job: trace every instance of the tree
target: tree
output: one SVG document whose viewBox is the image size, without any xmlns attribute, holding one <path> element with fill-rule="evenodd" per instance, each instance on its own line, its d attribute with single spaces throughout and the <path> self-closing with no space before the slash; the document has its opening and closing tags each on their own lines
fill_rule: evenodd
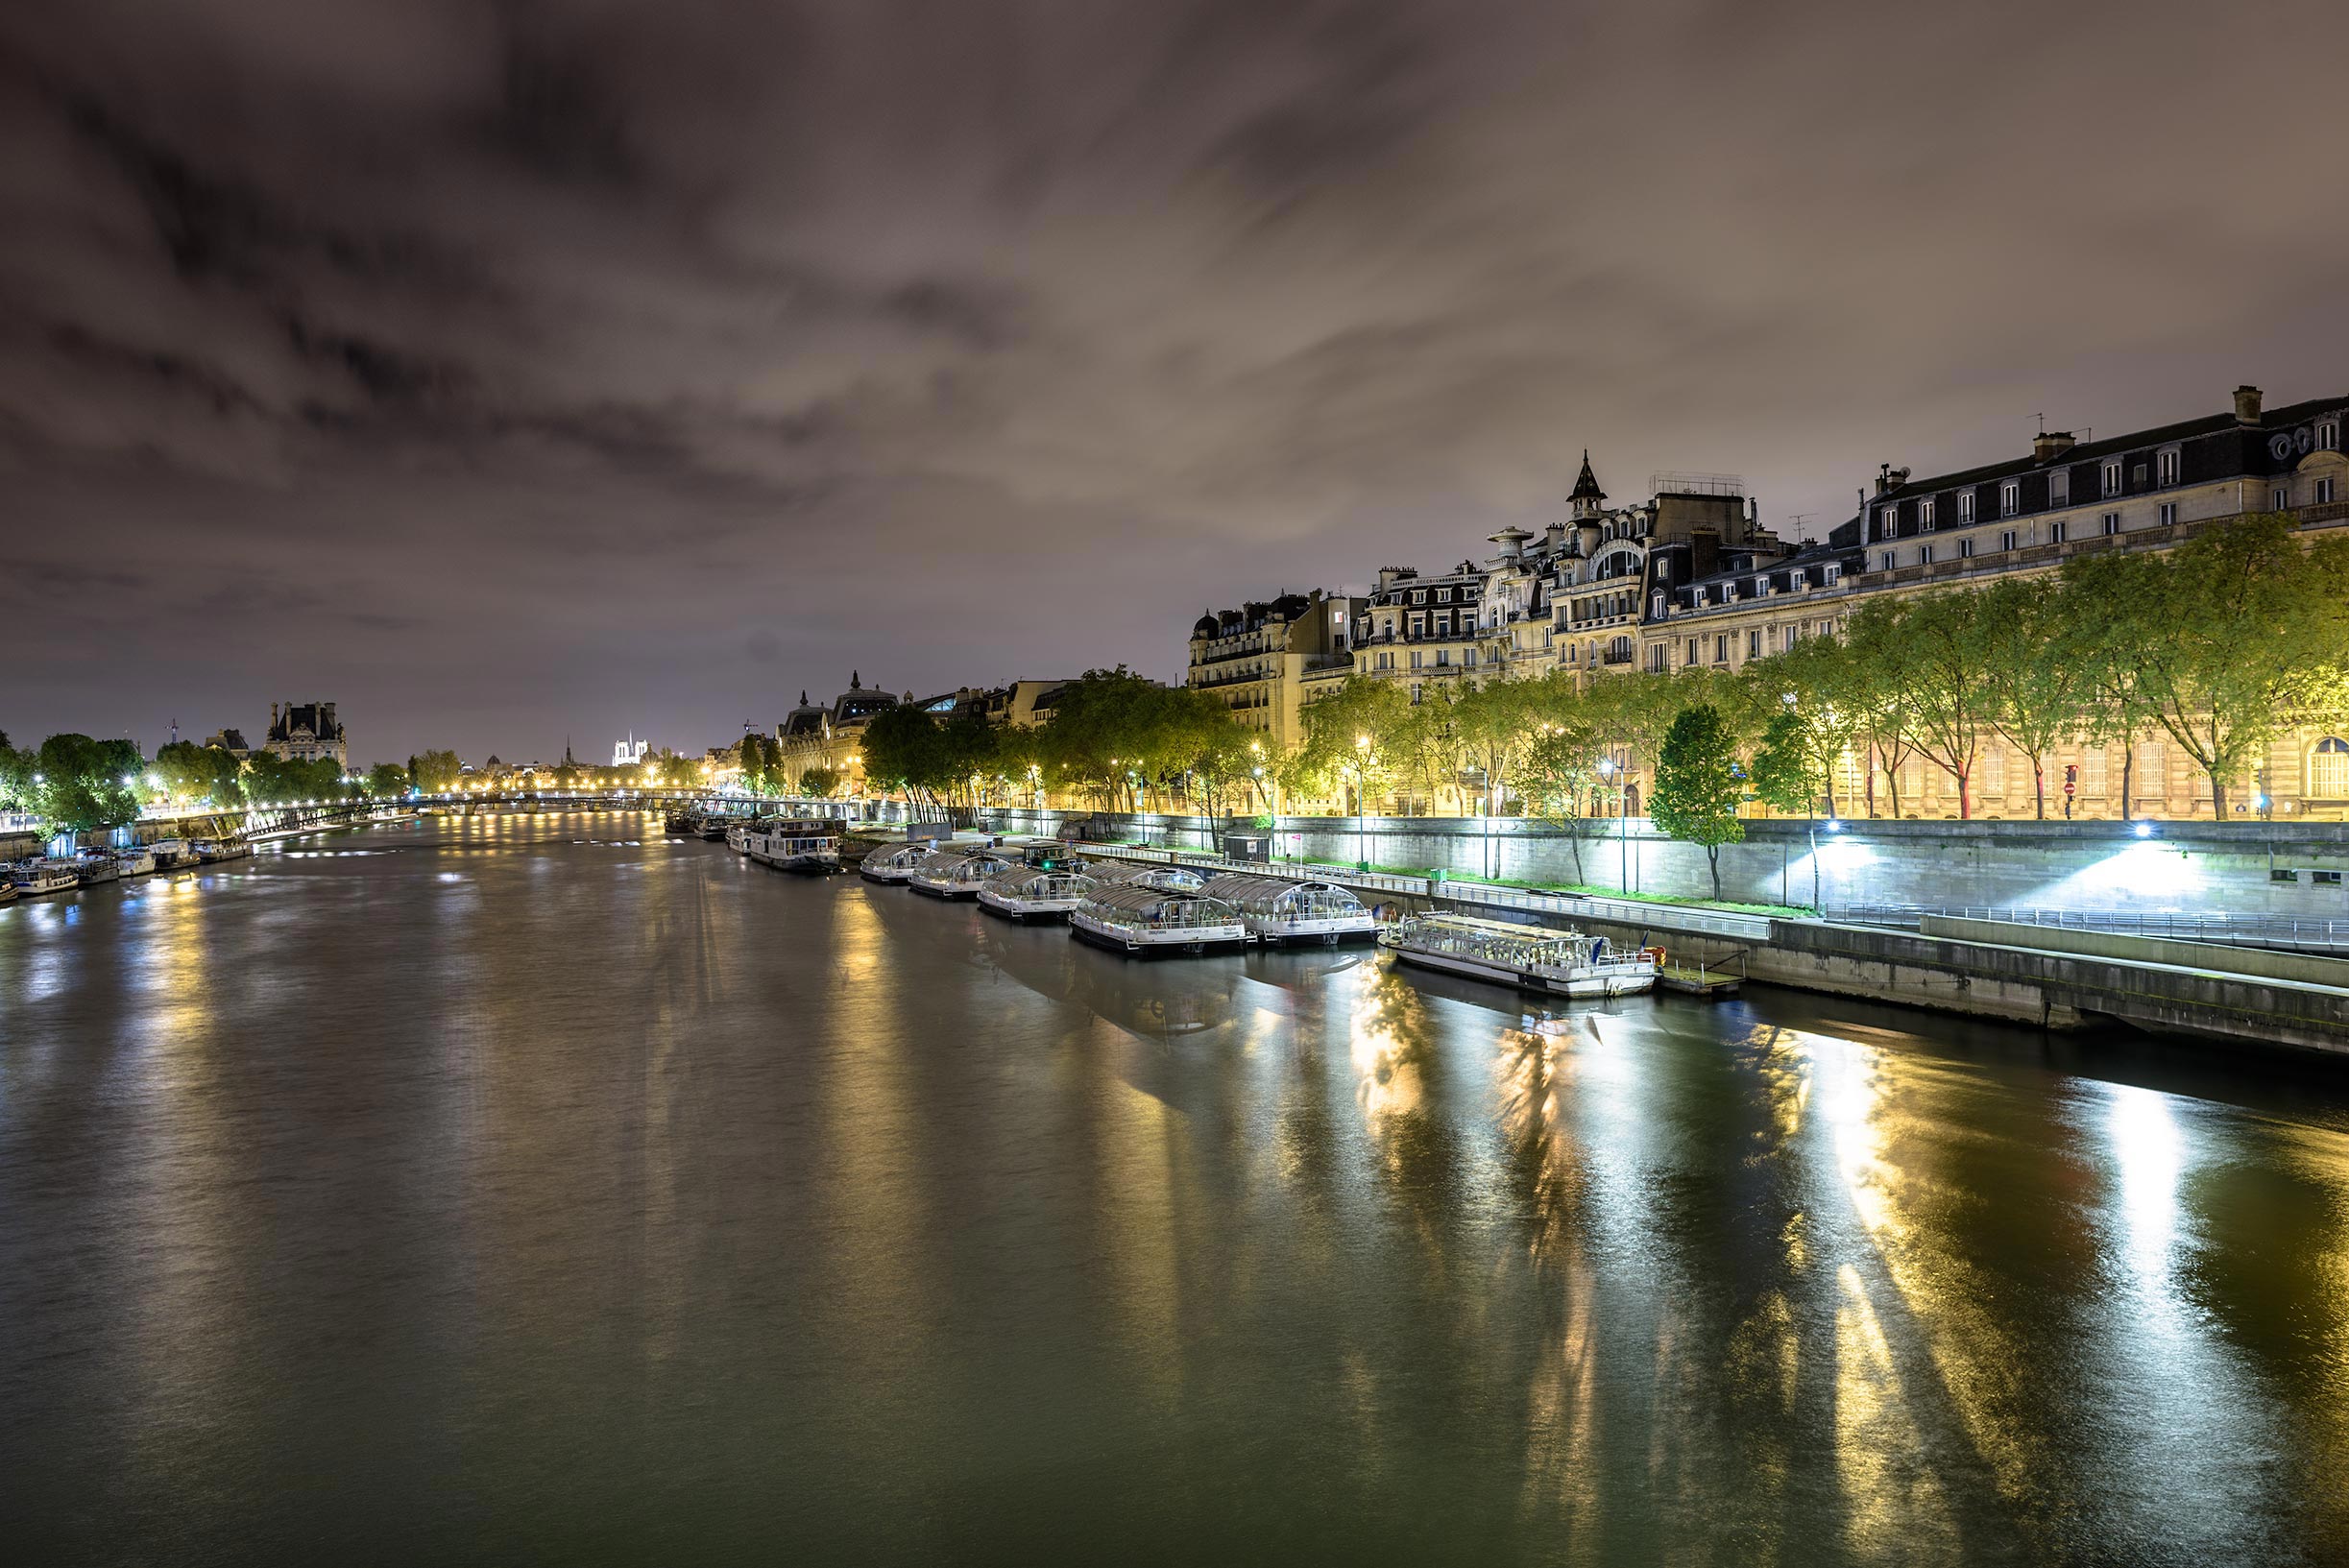
<svg viewBox="0 0 2349 1568">
<path fill-rule="evenodd" d="M 841 783 L 842 774 L 830 768 L 812 767 L 802 772 L 799 782 L 800 790 L 808 797 L 818 799 L 829 799 Z"/>
<path fill-rule="evenodd" d="M 1408 721 L 1408 694 L 1394 683 L 1355 676 L 1343 683 L 1337 691 L 1303 710 L 1306 734 L 1302 742 L 1280 766 L 1280 782 L 1293 792 L 1327 799 L 1354 791 L 1356 811 L 1367 815 L 1368 799 L 1385 794 L 1393 771 L 1390 747 L 1394 736 Z"/>
<path fill-rule="evenodd" d="M 1465 770 L 1476 774 L 1482 784 L 1484 815 L 1501 815 L 1509 787 L 1538 732 L 1532 711 L 1539 697 L 1542 681 L 1512 681 L 1495 678 L 1465 693 L 1454 706 L 1452 718 Z"/>
<path fill-rule="evenodd" d="M 1527 685 L 1525 698 L 1533 731 L 1517 773 L 1529 811 L 1566 829 L 1578 884 L 1586 880 L 1582 854 L 1592 804 L 1603 786 L 1598 765 L 1603 744 L 1589 701 L 1573 674 L 1555 670 Z"/>
<path fill-rule="evenodd" d="M 2067 562 L 2062 574 L 2068 659 L 2082 669 L 2085 733 L 2092 744 L 2123 746 L 2120 814 L 2125 821 L 2133 812 L 2134 763 L 2138 736 L 2155 724 L 2153 700 L 2142 676 L 2147 649 L 2159 639 L 2164 562 L 2151 553 L 2111 552 Z"/>
<path fill-rule="evenodd" d="M 1742 682 L 1751 694 L 1751 707 L 1763 716 L 1752 777 L 1756 793 L 1775 809 L 1813 815 L 1823 798 L 1830 819 L 1839 813 L 1833 788 L 1836 769 L 1861 737 L 1866 721 L 1865 696 L 1855 677 L 1856 658 L 1837 637 L 1822 636 L 1806 639 L 1778 654 L 1747 666 Z"/>
<path fill-rule="evenodd" d="M 206 801 L 222 808 L 235 804 L 241 799 L 242 764 L 224 748 L 179 740 L 158 749 L 151 767 L 163 781 L 163 787 L 175 800 Z"/>
<path fill-rule="evenodd" d="M 2039 577 L 2002 581 L 1988 591 L 1980 603 L 1988 652 L 1984 672 L 1990 700 L 1988 717 L 1994 728 L 2031 760 L 2036 815 L 2041 821 L 2046 817 L 2046 760 L 2059 745 L 2081 732 L 2094 688 L 2091 667 L 2073 657 L 2073 637 L 2070 626 L 2071 597 L 2056 579 Z"/>
<path fill-rule="evenodd" d="M 68 733 L 49 736 L 32 757 L 28 776 L 33 811 L 58 832 L 82 832 L 112 828 L 134 820 L 138 812 L 137 784 L 145 766 L 134 743 L 122 739 L 98 740 L 84 735 Z"/>
<path fill-rule="evenodd" d="M 376 798 L 392 798 L 405 793 L 409 786 L 408 771 L 399 763 L 379 762 L 370 769 L 365 785 L 366 793 Z"/>
<path fill-rule="evenodd" d="M 1879 599 L 1864 606 L 1851 617 L 1840 638 L 1851 658 L 1845 699 L 1856 710 L 1858 732 L 1866 746 L 1866 795 L 1870 816 L 1876 815 L 1875 784 L 1878 769 L 1885 775 L 1894 818 L 1901 816 L 1898 778 L 1908 753 L 1914 749 L 1909 734 L 1913 691 L 1919 678 L 1913 648 L 1904 635 L 1906 607 L 1903 601 Z"/>
<path fill-rule="evenodd" d="M 2229 785 L 2275 737 L 2301 724 L 2327 722 L 2349 713 L 2349 540 L 2331 538 L 2305 546 L 2288 517 L 2261 514 L 2209 532 L 2167 553 L 2148 577 L 2158 636 L 2138 648 L 2137 689 L 2154 721 L 2211 780 L 2215 819 L 2226 820 Z"/>
<path fill-rule="evenodd" d="M 1996 656 L 1982 592 L 1971 590 L 1944 590 L 1901 605 L 1895 636 L 1908 681 L 1905 702 L 1908 734 L 1916 749 L 1956 781 L 1961 819 L 1971 817 L 1973 774 L 1994 706 L 1989 667 Z"/>
<path fill-rule="evenodd" d="M 408 758 L 408 771 L 414 787 L 424 794 L 445 793 L 455 788 L 462 775 L 462 763 L 456 753 L 447 750 L 430 750 Z"/>
<path fill-rule="evenodd" d="M 1736 813 L 1747 785 L 1736 758 L 1734 736 L 1720 711 L 1708 703 L 1686 709 L 1674 720 L 1659 751 L 1648 811 L 1658 827 L 1675 838 L 1701 845 L 1707 851 L 1714 899 L 1722 898 L 1718 856 L 1720 845 L 1743 840 L 1744 828 Z"/>
</svg>

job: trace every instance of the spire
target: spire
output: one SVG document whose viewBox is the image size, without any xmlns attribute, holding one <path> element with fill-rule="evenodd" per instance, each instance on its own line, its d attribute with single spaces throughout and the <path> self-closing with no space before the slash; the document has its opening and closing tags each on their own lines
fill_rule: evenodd
<svg viewBox="0 0 2349 1568">
<path fill-rule="evenodd" d="M 856 690 L 860 689 L 860 674 L 856 670 L 852 669 L 852 690 Z"/>
<path fill-rule="evenodd" d="M 1590 464 L 1588 452 L 1586 447 L 1580 471 L 1569 496 L 1569 517 L 1576 520 L 1596 519 L 1604 509 L 1606 495 L 1599 487 Z"/>
</svg>

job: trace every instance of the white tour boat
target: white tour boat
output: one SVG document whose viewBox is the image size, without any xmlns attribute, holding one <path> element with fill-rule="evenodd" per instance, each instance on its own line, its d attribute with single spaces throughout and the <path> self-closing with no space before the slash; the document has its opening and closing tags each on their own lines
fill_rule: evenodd
<svg viewBox="0 0 2349 1568">
<path fill-rule="evenodd" d="M 91 848 L 78 851 L 70 862 L 76 873 L 80 885 L 92 886 L 118 880 L 122 873 L 122 867 L 111 853 L 102 849 Z"/>
<path fill-rule="evenodd" d="M 1209 879 L 1203 891 L 1237 907 L 1251 933 L 1265 945 L 1337 945 L 1347 942 L 1371 942 L 1377 938 L 1377 924 L 1374 916 L 1348 888 L 1324 880 L 1296 880 L 1242 873 L 1223 873 Z"/>
<path fill-rule="evenodd" d="M 145 846 L 132 845 L 116 851 L 114 856 L 119 875 L 126 878 L 149 874 L 157 870 L 158 863 L 152 850 Z"/>
<path fill-rule="evenodd" d="M 1619 953 L 1604 937 L 1455 915 L 1409 915 L 1380 935 L 1379 942 L 1401 962 L 1549 994 L 1572 997 L 1613 997 L 1652 991 L 1657 981 L 1657 960 L 1651 953 Z"/>
<path fill-rule="evenodd" d="M 749 858 L 777 869 L 823 874 L 839 869 L 839 824 L 828 819 L 774 818 L 751 824 L 743 832 L 742 849 Z"/>
<path fill-rule="evenodd" d="M 985 881 L 979 890 L 979 902 L 986 910 L 1017 922 L 1064 922 L 1098 884 L 1096 879 L 1079 871 L 1023 865 L 1008 870 Z"/>
<path fill-rule="evenodd" d="M 1102 883 L 1085 895 L 1070 917 L 1072 933 L 1082 941 L 1130 954 L 1198 953 L 1241 951 L 1250 938 L 1239 912 L 1226 903 L 1196 891 L 1161 888 L 1135 881 Z"/>
<path fill-rule="evenodd" d="M 241 837 L 232 835 L 224 837 L 199 840 L 196 845 L 197 856 L 201 863 L 208 865 L 251 856 L 254 849 L 249 841 Z"/>
<path fill-rule="evenodd" d="M 917 893 L 952 901 L 975 900 L 985 881 L 1014 868 L 1014 862 L 1001 854 L 983 848 L 965 851 L 942 851 L 919 862 L 908 883 Z"/>
<path fill-rule="evenodd" d="M 12 869 L 11 880 L 20 895 L 31 896 L 70 890 L 80 885 L 78 871 L 70 862 L 44 857 L 18 864 Z"/>
<path fill-rule="evenodd" d="M 150 848 L 157 870 L 169 870 L 197 864 L 196 851 L 187 839 L 177 837 L 158 839 Z"/>
<path fill-rule="evenodd" d="M 937 851 L 934 841 L 915 840 L 873 848 L 864 857 L 860 866 L 860 873 L 867 880 L 896 884 L 909 881 L 922 861 Z"/>
</svg>

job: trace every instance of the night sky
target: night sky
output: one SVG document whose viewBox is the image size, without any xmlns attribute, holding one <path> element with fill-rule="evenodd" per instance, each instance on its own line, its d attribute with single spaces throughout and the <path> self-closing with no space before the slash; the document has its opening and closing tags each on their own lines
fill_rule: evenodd
<svg viewBox="0 0 2349 1568">
<path fill-rule="evenodd" d="M 448 744 L 469 757 L 603 756 L 625 730 L 695 752 L 850 680 L 925 692 L 1118 663 L 1178 679 L 1189 622 L 1205 607 L 1486 554 L 1485 533 L 1556 515 L 1585 448 L 1618 501 L 1663 469 L 1744 474 L 1773 526 L 1830 527 L 1883 460 L 1930 470 L 2021 451 L 2038 424 L 2105 432 L 2221 410 L 2239 380 L 2286 401 L 2349 388 L 2340 84 L 2349 6 L 1654 4 L 894 4 L 76 3 L 7 7 L 0 46 L 0 723 L 20 743 L 60 728 L 158 741 L 235 724 L 256 741 L 273 699 L 339 701 L 360 764 Z"/>
</svg>

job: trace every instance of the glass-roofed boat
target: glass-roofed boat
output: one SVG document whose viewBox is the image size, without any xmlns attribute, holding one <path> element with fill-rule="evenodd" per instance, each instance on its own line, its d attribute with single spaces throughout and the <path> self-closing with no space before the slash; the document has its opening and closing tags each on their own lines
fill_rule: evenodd
<svg viewBox="0 0 2349 1568">
<path fill-rule="evenodd" d="M 1323 880 L 1301 880 L 1229 872 L 1215 876 L 1206 882 L 1204 892 L 1237 907 L 1252 935 L 1267 945 L 1337 945 L 1344 942 L 1370 942 L 1377 936 L 1377 921 L 1353 893 L 1340 884 Z"/>
<path fill-rule="evenodd" d="M 839 869 L 839 824 L 830 819 L 776 818 L 759 820 L 743 830 L 743 851 L 751 859 L 779 869 L 824 874 Z"/>
<path fill-rule="evenodd" d="M 1196 891 L 1163 888 L 1136 881 L 1103 882 L 1087 893 L 1070 916 L 1072 933 L 1083 941 L 1130 954 L 1190 953 L 1239 951 L 1249 941 L 1248 930 L 1238 910 L 1223 901 Z"/>
<path fill-rule="evenodd" d="M 1055 922 L 1067 920 L 1086 895 L 1098 885 L 1096 879 L 1080 871 L 1022 865 L 1007 870 L 982 883 L 978 894 L 980 905 L 990 912 L 1017 922 Z"/>
<path fill-rule="evenodd" d="M 920 863 L 937 851 L 934 841 L 918 840 L 876 847 L 863 857 L 860 867 L 860 874 L 868 880 L 885 883 L 904 883 L 909 881 Z"/>
<path fill-rule="evenodd" d="M 1378 941 L 1400 962 L 1515 986 L 1520 989 L 1568 997 L 1611 997 L 1651 991 L 1657 982 L 1657 961 L 1649 952 L 1617 953 L 1605 937 L 1455 915 L 1414 915 L 1382 931 Z"/>
<path fill-rule="evenodd" d="M 908 884 L 918 893 L 948 900 L 960 901 L 976 900 L 982 882 L 1012 868 L 1015 862 L 1003 855 L 983 849 L 940 851 L 918 863 Z"/>
<path fill-rule="evenodd" d="M 1102 883 L 1127 883 L 1168 891 L 1197 892 L 1204 889 L 1207 875 L 1192 868 L 1166 863 L 1111 858 L 1103 858 L 1087 864 L 1087 872 Z"/>
</svg>

